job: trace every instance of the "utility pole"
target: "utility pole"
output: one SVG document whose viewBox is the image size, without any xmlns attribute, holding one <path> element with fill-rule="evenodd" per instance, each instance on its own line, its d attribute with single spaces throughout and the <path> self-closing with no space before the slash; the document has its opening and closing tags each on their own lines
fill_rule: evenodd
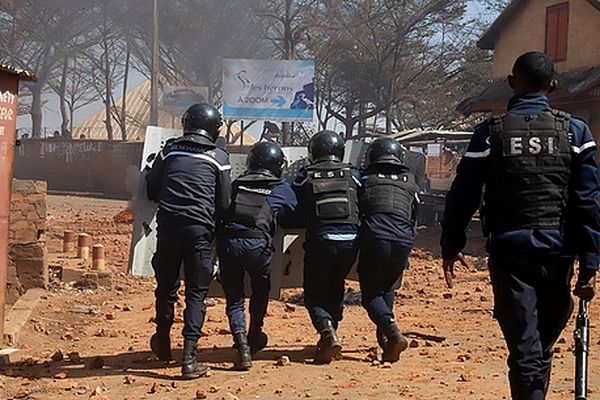
<svg viewBox="0 0 600 400">
<path fill-rule="evenodd" d="M 292 32 L 292 18 L 291 14 L 292 0 L 285 0 L 285 10 L 284 33 L 283 43 L 284 49 L 284 60 L 294 60 L 294 51 L 295 43 L 293 43 Z M 282 145 L 287 146 L 291 141 L 291 126 L 290 122 L 282 122 Z"/>
<path fill-rule="evenodd" d="M 158 126 L 158 88 L 159 66 L 159 41 L 158 0 L 153 0 L 153 43 L 152 52 L 151 75 L 151 92 L 150 125 Z"/>
</svg>

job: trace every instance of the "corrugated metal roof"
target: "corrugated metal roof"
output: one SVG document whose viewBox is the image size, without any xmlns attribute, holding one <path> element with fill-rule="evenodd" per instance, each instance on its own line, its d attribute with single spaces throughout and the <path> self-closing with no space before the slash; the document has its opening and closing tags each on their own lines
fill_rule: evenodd
<svg viewBox="0 0 600 400">
<path fill-rule="evenodd" d="M 456 142 L 464 141 L 468 142 L 472 136 L 472 132 L 440 130 L 410 130 L 406 131 L 400 132 L 391 136 L 401 143 L 409 145 L 415 142 L 429 142 L 433 143 L 439 140 L 444 141 L 458 141 Z"/>
<path fill-rule="evenodd" d="M 37 81 L 37 78 L 33 72 L 6 64 L 0 62 L 0 71 L 12 74 L 17 75 L 20 80 L 33 81 Z"/>
<path fill-rule="evenodd" d="M 570 71 L 557 75 L 558 86 L 557 89 L 567 92 L 571 96 L 577 96 L 599 85 L 600 85 L 600 66 L 580 70 Z M 455 108 L 461 113 L 467 115 L 474 112 L 485 111 L 490 111 L 488 110 L 479 109 L 475 106 L 480 102 L 505 100 L 506 102 L 511 98 L 513 93 L 507 82 L 503 81 L 494 81 L 483 90 L 479 95 L 464 100 Z"/>
</svg>

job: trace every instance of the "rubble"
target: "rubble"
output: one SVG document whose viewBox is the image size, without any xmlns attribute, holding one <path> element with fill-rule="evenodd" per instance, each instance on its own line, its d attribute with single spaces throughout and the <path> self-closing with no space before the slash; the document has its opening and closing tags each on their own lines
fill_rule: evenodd
<svg viewBox="0 0 600 400">
<path fill-rule="evenodd" d="M 315 366 L 311 363 L 318 335 L 313 329 L 302 303 L 302 289 L 284 289 L 282 302 L 271 301 L 264 331 L 269 334 L 269 350 L 257 355 L 251 373 L 239 373 L 228 371 L 234 356 L 222 299 L 207 299 L 206 334 L 199 342 L 198 360 L 214 368 L 208 377 L 195 381 L 179 381 L 180 363 L 160 363 L 150 356 L 148 341 L 155 328 L 148 320 L 154 321 L 153 291 L 156 283 L 153 278 L 130 277 L 126 274 L 129 225 L 121 224 L 122 234 L 113 226 L 112 216 L 126 206 L 123 202 L 103 211 L 88 211 L 90 200 L 68 199 L 82 204 L 79 215 L 69 206 L 52 209 L 54 219 L 50 222 L 49 251 L 62 252 L 62 231 L 69 228 L 76 232 L 86 230 L 106 246 L 107 265 L 115 268 L 110 274 L 115 286 L 99 286 L 93 290 L 80 290 L 69 284 L 54 287 L 37 306 L 27 324 L 20 358 L 27 362 L 3 367 L 0 385 L 0 398 L 12 399 L 19 390 L 27 391 L 23 398 L 41 398 L 47 394 L 56 398 L 105 399 L 188 399 L 233 400 L 243 398 L 407 398 L 422 400 L 441 396 L 446 400 L 476 399 L 470 392 L 479 393 L 484 388 L 489 398 L 509 397 L 505 374 L 505 348 L 500 330 L 491 316 L 492 292 L 486 272 L 461 271 L 452 300 L 443 300 L 443 294 L 448 293 L 439 270 L 439 255 L 418 249 L 405 273 L 403 287 L 396 291 L 394 314 L 399 326 L 415 350 L 404 352 L 398 365 L 381 363 L 381 350 L 377 345 L 374 326 L 360 305 L 346 305 L 339 331 L 344 357 L 328 366 Z M 555 398 L 569 398 L 572 380 L 569 369 L 558 363 L 551 389 Z M 569 365 L 570 356 L 570 325 L 559 341 L 557 360 Z M 175 358 L 180 361 L 182 343 L 180 323 L 172 328 L 172 346 Z M 438 234 L 419 231 L 420 241 L 431 240 L 430 249 L 440 245 Z M 62 270 L 69 270 L 69 258 L 57 259 Z M 82 273 L 95 273 L 87 265 L 71 268 Z M 294 360 L 283 367 L 278 364 L 281 354 Z M 64 358 L 55 364 L 50 357 L 60 350 Z M 347 287 L 358 293 L 358 283 L 348 280 Z M 590 370 L 590 377 L 597 380 L 600 371 Z M 599 355 L 590 353 L 592 365 L 597 362 Z M 600 303 L 591 303 L 596 314 Z M 184 305 L 180 300 L 176 308 L 180 312 Z M 107 320 L 106 314 L 112 314 L 115 320 Z M 101 391 L 93 390 L 101 382 Z M 304 382 L 316 382 L 308 387 Z"/>
</svg>

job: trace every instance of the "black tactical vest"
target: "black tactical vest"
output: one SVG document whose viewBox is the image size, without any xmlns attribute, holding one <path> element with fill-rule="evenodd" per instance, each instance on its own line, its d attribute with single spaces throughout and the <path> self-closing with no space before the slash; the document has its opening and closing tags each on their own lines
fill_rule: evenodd
<svg viewBox="0 0 600 400">
<path fill-rule="evenodd" d="M 415 182 L 414 176 L 407 170 L 393 174 L 374 173 L 367 176 L 366 180 L 363 181 L 363 191 L 360 200 L 361 211 L 365 216 L 369 216 L 379 213 L 393 214 L 402 217 L 408 221 L 412 221 L 415 198 L 418 188 Z"/>
<path fill-rule="evenodd" d="M 250 173 L 237 179 L 238 185 L 236 194 L 232 201 L 231 205 L 225 216 L 225 222 L 232 222 L 242 224 L 260 231 L 254 235 L 247 233 L 235 235 L 239 237 L 264 237 L 265 233 L 269 234 L 274 228 L 274 214 L 267 200 L 272 191 L 270 187 L 272 183 L 280 180 L 274 177 L 270 177 L 266 175 Z"/>
<path fill-rule="evenodd" d="M 499 117 L 492 118 L 490 122 L 490 147 L 489 166 L 482 211 L 485 232 L 503 231 L 519 229 L 551 228 L 562 229 L 565 209 L 568 199 L 568 185 L 570 177 L 572 156 L 569 138 L 569 128 L 570 114 L 555 110 L 547 110 L 538 114 L 524 115 L 509 113 Z"/>
<path fill-rule="evenodd" d="M 357 185 L 353 178 L 350 165 L 342 163 L 332 162 L 323 162 L 307 166 L 307 176 L 312 192 L 314 208 L 314 212 L 312 216 L 312 225 L 337 224 L 348 224 L 357 225 L 359 221 L 358 214 L 358 208 Z"/>
</svg>

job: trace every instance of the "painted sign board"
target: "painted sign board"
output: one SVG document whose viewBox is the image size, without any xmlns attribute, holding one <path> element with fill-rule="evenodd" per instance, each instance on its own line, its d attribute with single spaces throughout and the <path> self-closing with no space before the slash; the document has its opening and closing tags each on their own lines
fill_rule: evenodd
<svg viewBox="0 0 600 400">
<path fill-rule="evenodd" d="M 312 122 L 315 103 L 314 77 L 315 65 L 313 60 L 296 61 L 266 60 L 225 59 L 223 66 L 223 95 L 224 99 L 223 112 L 224 118 L 231 119 L 265 120 L 295 122 Z"/>
<path fill-rule="evenodd" d="M 190 105 L 197 103 L 208 102 L 208 87 L 184 86 L 165 86 L 163 92 L 163 107 L 175 115 L 182 115 Z"/>
</svg>

